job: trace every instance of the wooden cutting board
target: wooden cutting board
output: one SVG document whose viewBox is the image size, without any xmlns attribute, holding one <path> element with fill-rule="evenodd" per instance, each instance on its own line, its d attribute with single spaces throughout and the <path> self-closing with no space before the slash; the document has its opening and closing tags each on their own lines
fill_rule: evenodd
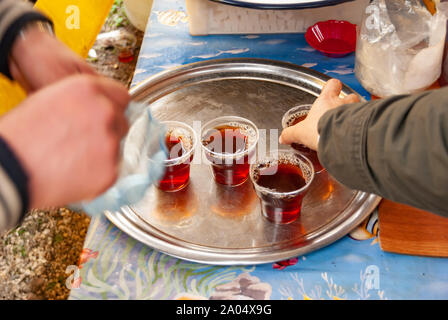
<svg viewBox="0 0 448 320">
<path fill-rule="evenodd" d="M 384 199 L 380 204 L 378 213 L 379 219 L 379 240 L 381 249 L 385 251 L 404 254 L 415 255 L 441 257 L 448 257 L 448 218 L 441 217 L 437 215 L 404 205 L 395 203 Z"/>
</svg>

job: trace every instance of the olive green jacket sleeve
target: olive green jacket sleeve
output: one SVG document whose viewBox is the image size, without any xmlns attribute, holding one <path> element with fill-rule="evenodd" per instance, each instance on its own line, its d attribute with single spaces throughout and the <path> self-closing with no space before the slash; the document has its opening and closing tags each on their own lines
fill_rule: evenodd
<svg viewBox="0 0 448 320">
<path fill-rule="evenodd" d="M 333 177 L 348 187 L 379 195 L 384 198 L 409 205 L 448 217 L 448 87 L 415 95 L 397 96 L 386 99 L 348 105 L 326 112 L 319 122 L 319 130 L 320 136 L 318 154 L 322 163 Z"/>
</svg>

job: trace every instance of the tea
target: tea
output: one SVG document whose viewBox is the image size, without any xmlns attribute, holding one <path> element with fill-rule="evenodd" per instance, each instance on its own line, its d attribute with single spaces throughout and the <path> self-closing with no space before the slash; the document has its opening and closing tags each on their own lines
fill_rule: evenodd
<svg viewBox="0 0 448 320">
<path fill-rule="evenodd" d="M 257 182 L 260 186 L 270 189 L 276 192 L 285 193 L 291 192 L 300 189 L 306 185 L 306 182 L 302 175 L 300 168 L 290 163 L 284 162 L 286 163 L 280 163 L 276 165 L 274 170 L 272 170 L 271 166 L 264 168 L 259 171 L 259 176 Z"/>
<path fill-rule="evenodd" d="M 168 157 L 164 164 L 165 164 L 165 174 L 159 182 L 158 187 L 160 190 L 169 192 L 181 190 L 188 184 L 190 176 L 190 164 L 193 158 L 193 152 L 195 140 L 195 135 L 193 129 L 186 125 L 178 122 L 164 122 L 168 127 L 168 132 L 165 138 L 165 143 L 168 153 Z"/>
<path fill-rule="evenodd" d="M 185 152 L 184 144 L 181 137 L 179 137 L 173 136 L 170 132 L 168 135 L 167 133 L 165 140 L 165 144 L 167 148 L 168 154 L 168 159 L 171 160 L 183 156 Z"/>
<path fill-rule="evenodd" d="M 234 154 L 241 153 L 247 150 L 248 146 L 248 140 L 249 138 L 242 128 L 236 125 L 222 125 L 214 128 L 205 134 L 202 141 L 204 146 L 209 146 L 213 145 L 213 148 L 209 150 L 216 153 L 225 154 Z"/>
<path fill-rule="evenodd" d="M 288 163 L 279 163 L 275 174 L 269 174 L 269 169 L 260 170 L 257 182 L 260 186 L 273 190 L 274 192 L 285 193 L 292 192 L 300 189 L 306 186 L 306 181 L 303 177 L 299 168 L 292 164 Z M 278 197 L 267 195 L 262 195 L 263 205 L 262 211 L 263 209 L 268 220 L 280 223 L 287 223 L 296 220 L 301 211 L 302 201 L 306 193 L 301 193 L 291 197 Z"/>
<path fill-rule="evenodd" d="M 228 122 L 230 123 L 221 124 L 204 131 L 202 137 L 202 144 L 205 149 L 205 153 L 207 158 L 211 163 L 215 181 L 220 184 L 232 186 L 237 186 L 242 184 L 248 179 L 250 165 L 249 159 L 253 152 L 258 138 L 257 129 L 253 126 L 238 122 Z"/>
<path fill-rule="evenodd" d="M 307 113 L 297 113 L 299 114 L 294 114 L 288 119 L 287 124 L 288 127 L 293 126 L 299 123 L 307 118 Z"/>
<path fill-rule="evenodd" d="M 314 177 L 311 162 L 304 156 L 293 151 L 287 152 L 286 151 L 276 156 L 272 156 L 251 167 L 251 177 L 256 191 L 261 201 L 261 206 L 262 214 L 270 221 L 283 224 L 295 221 L 299 216 L 301 212 L 303 198 L 304 198 Z"/>
</svg>

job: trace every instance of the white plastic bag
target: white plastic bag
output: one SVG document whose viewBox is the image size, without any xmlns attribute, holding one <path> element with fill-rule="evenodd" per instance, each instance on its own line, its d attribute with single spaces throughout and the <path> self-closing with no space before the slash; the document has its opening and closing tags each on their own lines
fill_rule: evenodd
<svg viewBox="0 0 448 320">
<path fill-rule="evenodd" d="M 399 94 L 407 94 L 421 91 L 429 87 L 440 77 L 446 34 L 446 22 L 447 18 L 444 10 L 439 10 L 433 17 L 418 0 L 373 0 L 366 9 L 363 21 L 360 27 L 357 45 L 355 73 L 358 79 L 365 89 L 375 96 L 382 97 Z"/>
</svg>

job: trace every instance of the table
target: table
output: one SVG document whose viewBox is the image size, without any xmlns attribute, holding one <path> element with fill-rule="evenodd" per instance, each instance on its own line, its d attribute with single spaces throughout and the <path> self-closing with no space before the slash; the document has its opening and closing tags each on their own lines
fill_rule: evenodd
<svg viewBox="0 0 448 320">
<path fill-rule="evenodd" d="M 387 253 L 380 249 L 376 230 L 377 212 L 374 212 L 360 227 L 334 244 L 309 254 L 278 263 L 253 266 L 211 266 L 180 260 L 158 252 L 138 242 L 115 227 L 103 216 L 92 219 L 84 246 L 79 273 L 71 292 L 70 299 L 241 299 L 448 299 L 448 259 L 409 256 Z M 189 35 L 184 1 L 174 0 L 156 0 L 148 24 L 133 81 L 133 86 L 149 76 L 172 67 L 207 59 L 234 57 L 256 57 L 286 61 L 314 69 L 341 80 L 368 99 L 369 95 L 357 81 L 354 75 L 354 55 L 338 59 L 325 58 L 307 45 L 303 34 L 251 35 L 226 35 L 195 37 Z"/>
</svg>

